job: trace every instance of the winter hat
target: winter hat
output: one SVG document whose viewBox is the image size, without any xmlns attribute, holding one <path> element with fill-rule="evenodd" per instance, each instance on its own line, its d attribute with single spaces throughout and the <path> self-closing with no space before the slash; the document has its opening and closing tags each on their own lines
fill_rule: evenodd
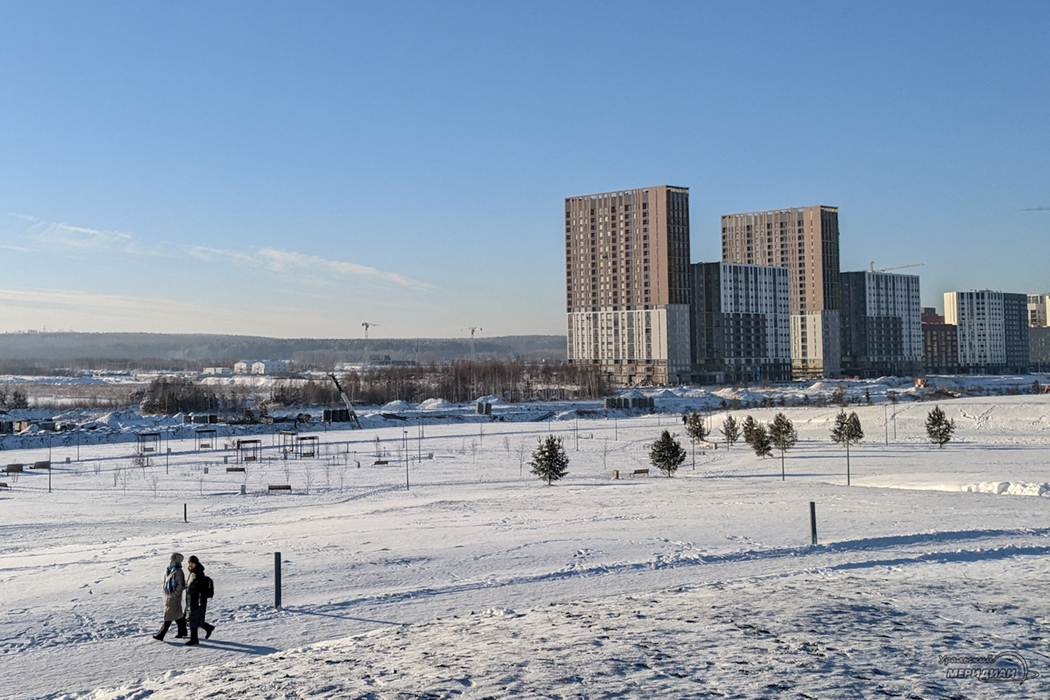
<svg viewBox="0 0 1050 700">
<path fill-rule="evenodd" d="M 189 562 L 194 564 L 198 564 L 199 565 L 200 563 L 198 559 L 195 555 L 191 555 L 189 558 Z"/>
<path fill-rule="evenodd" d="M 183 562 L 184 558 L 181 553 L 176 552 L 171 555 L 171 561 L 177 564 L 181 564 Z"/>
</svg>

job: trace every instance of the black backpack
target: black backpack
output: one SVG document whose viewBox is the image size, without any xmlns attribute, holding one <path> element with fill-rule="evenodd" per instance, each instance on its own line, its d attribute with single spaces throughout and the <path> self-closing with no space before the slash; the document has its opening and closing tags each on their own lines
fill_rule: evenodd
<svg viewBox="0 0 1050 700">
<path fill-rule="evenodd" d="M 213 580 L 207 576 L 203 576 L 201 583 L 201 596 L 205 599 L 211 599 L 214 595 L 214 589 Z"/>
</svg>

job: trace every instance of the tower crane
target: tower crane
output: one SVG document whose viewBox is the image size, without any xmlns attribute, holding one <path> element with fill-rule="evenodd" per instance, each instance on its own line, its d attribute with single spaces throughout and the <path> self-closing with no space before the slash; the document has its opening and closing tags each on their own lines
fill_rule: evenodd
<svg viewBox="0 0 1050 700">
<path fill-rule="evenodd" d="M 330 373 L 329 376 L 335 384 L 342 400 L 347 410 L 351 424 L 359 429 L 362 429 L 362 425 L 356 413 L 353 408 L 350 400 L 338 381 L 335 375 Z"/>
<path fill-rule="evenodd" d="M 362 325 L 364 329 L 364 335 L 365 339 L 368 339 L 368 331 L 370 327 L 378 327 L 379 324 L 367 322 L 363 322 Z"/>
<path fill-rule="evenodd" d="M 892 270 L 904 269 L 909 268 L 923 266 L 924 263 L 909 264 L 878 269 L 874 268 L 874 260 L 870 264 L 870 268 L 869 272 L 876 273 L 886 272 Z"/>
</svg>

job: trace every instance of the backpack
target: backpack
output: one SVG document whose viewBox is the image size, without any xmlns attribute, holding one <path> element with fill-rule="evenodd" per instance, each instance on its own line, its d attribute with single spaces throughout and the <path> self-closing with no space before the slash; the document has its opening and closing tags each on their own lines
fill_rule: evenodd
<svg viewBox="0 0 1050 700">
<path fill-rule="evenodd" d="M 207 576 L 203 576 L 201 583 L 201 594 L 204 599 L 211 599 L 214 595 L 214 591 L 213 580 Z"/>
</svg>

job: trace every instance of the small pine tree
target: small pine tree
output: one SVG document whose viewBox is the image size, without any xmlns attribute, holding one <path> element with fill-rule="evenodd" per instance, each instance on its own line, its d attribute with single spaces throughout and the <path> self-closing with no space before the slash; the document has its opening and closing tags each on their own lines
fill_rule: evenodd
<svg viewBox="0 0 1050 700">
<path fill-rule="evenodd" d="M 756 455 L 763 458 L 768 456 L 772 456 L 772 444 L 765 424 L 757 421 L 752 431 L 750 443 Z"/>
<path fill-rule="evenodd" d="M 865 436 L 859 418 L 855 412 L 851 412 L 848 416 L 843 409 L 837 417 L 831 435 L 833 442 L 846 446 L 847 462 L 847 485 L 850 485 L 850 445 L 859 443 Z"/>
<path fill-rule="evenodd" d="M 561 480 L 568 472 L 569 459 L 563 447 L 561 438 L 550 435 L 541 440 L 537 448 L 533 453 L 530 463 L 532 473 L 547 481 L 549 487 L 554 480 Z"/>
<path fill-rule="evenodd" d="M 652 444 L 650 452 L 650 459 L 652 464 L 669 477 L 673 476 L 686 457 L 685 451 L 680 444 L 666 429 L 659 439 Z"/>
<path fill-rule="evenodd" d="M 944 444 L 950 441 L 955 430 L 954 420 L 947 419 L 943 411 L 937 406 L 929 412 L 925 425 L 928 439 L 942 449 Z"/>
<path fill-rule="evenodd" d="M 705 440 L 708 431 L 705 425 L 703 416 L 699 413 L 693 410 L 686 418 L 686 432 L 690 438 L 692 445 L 692 452 L 693 468 L 695 471 L 695 451 L 696 443 Z"/>
<path fill-rule="evenodd" d="M 772 446 L 781 451 L 782 473 L 782 480 L 786 479 L 785 462 L 785 455 L 786 451 L 794 447 L 798 440 L 797 432 L 794 428 L 792 422 L 782 413 L 777 413 L 770 427 L 769 434 L 769 438 Z"/>
<path fill-rule="evenodd" d="M 748 415 L 745 418 L 742 424 L 742 436 L 746 444 L 751 445 L 752 443 L 754 431 L 756 426 L 756 422 L 752 416 Z"/>
<path fill-rule="evenodd" d="M 733 445 L 739 439 L 740 435 L 739 427 L 736 421 L 731 415 L 728 414 L 722 425 L 721 431 L 726 440 L 727 445 L 727 449 Z"/>
<path fill-rule="evenodd" d="M 1033 381 L 1032 389 L 1032 393 L 1036 395 L 1040 394 L 1041 388 L 1038 379 Z"/>
</svg>

